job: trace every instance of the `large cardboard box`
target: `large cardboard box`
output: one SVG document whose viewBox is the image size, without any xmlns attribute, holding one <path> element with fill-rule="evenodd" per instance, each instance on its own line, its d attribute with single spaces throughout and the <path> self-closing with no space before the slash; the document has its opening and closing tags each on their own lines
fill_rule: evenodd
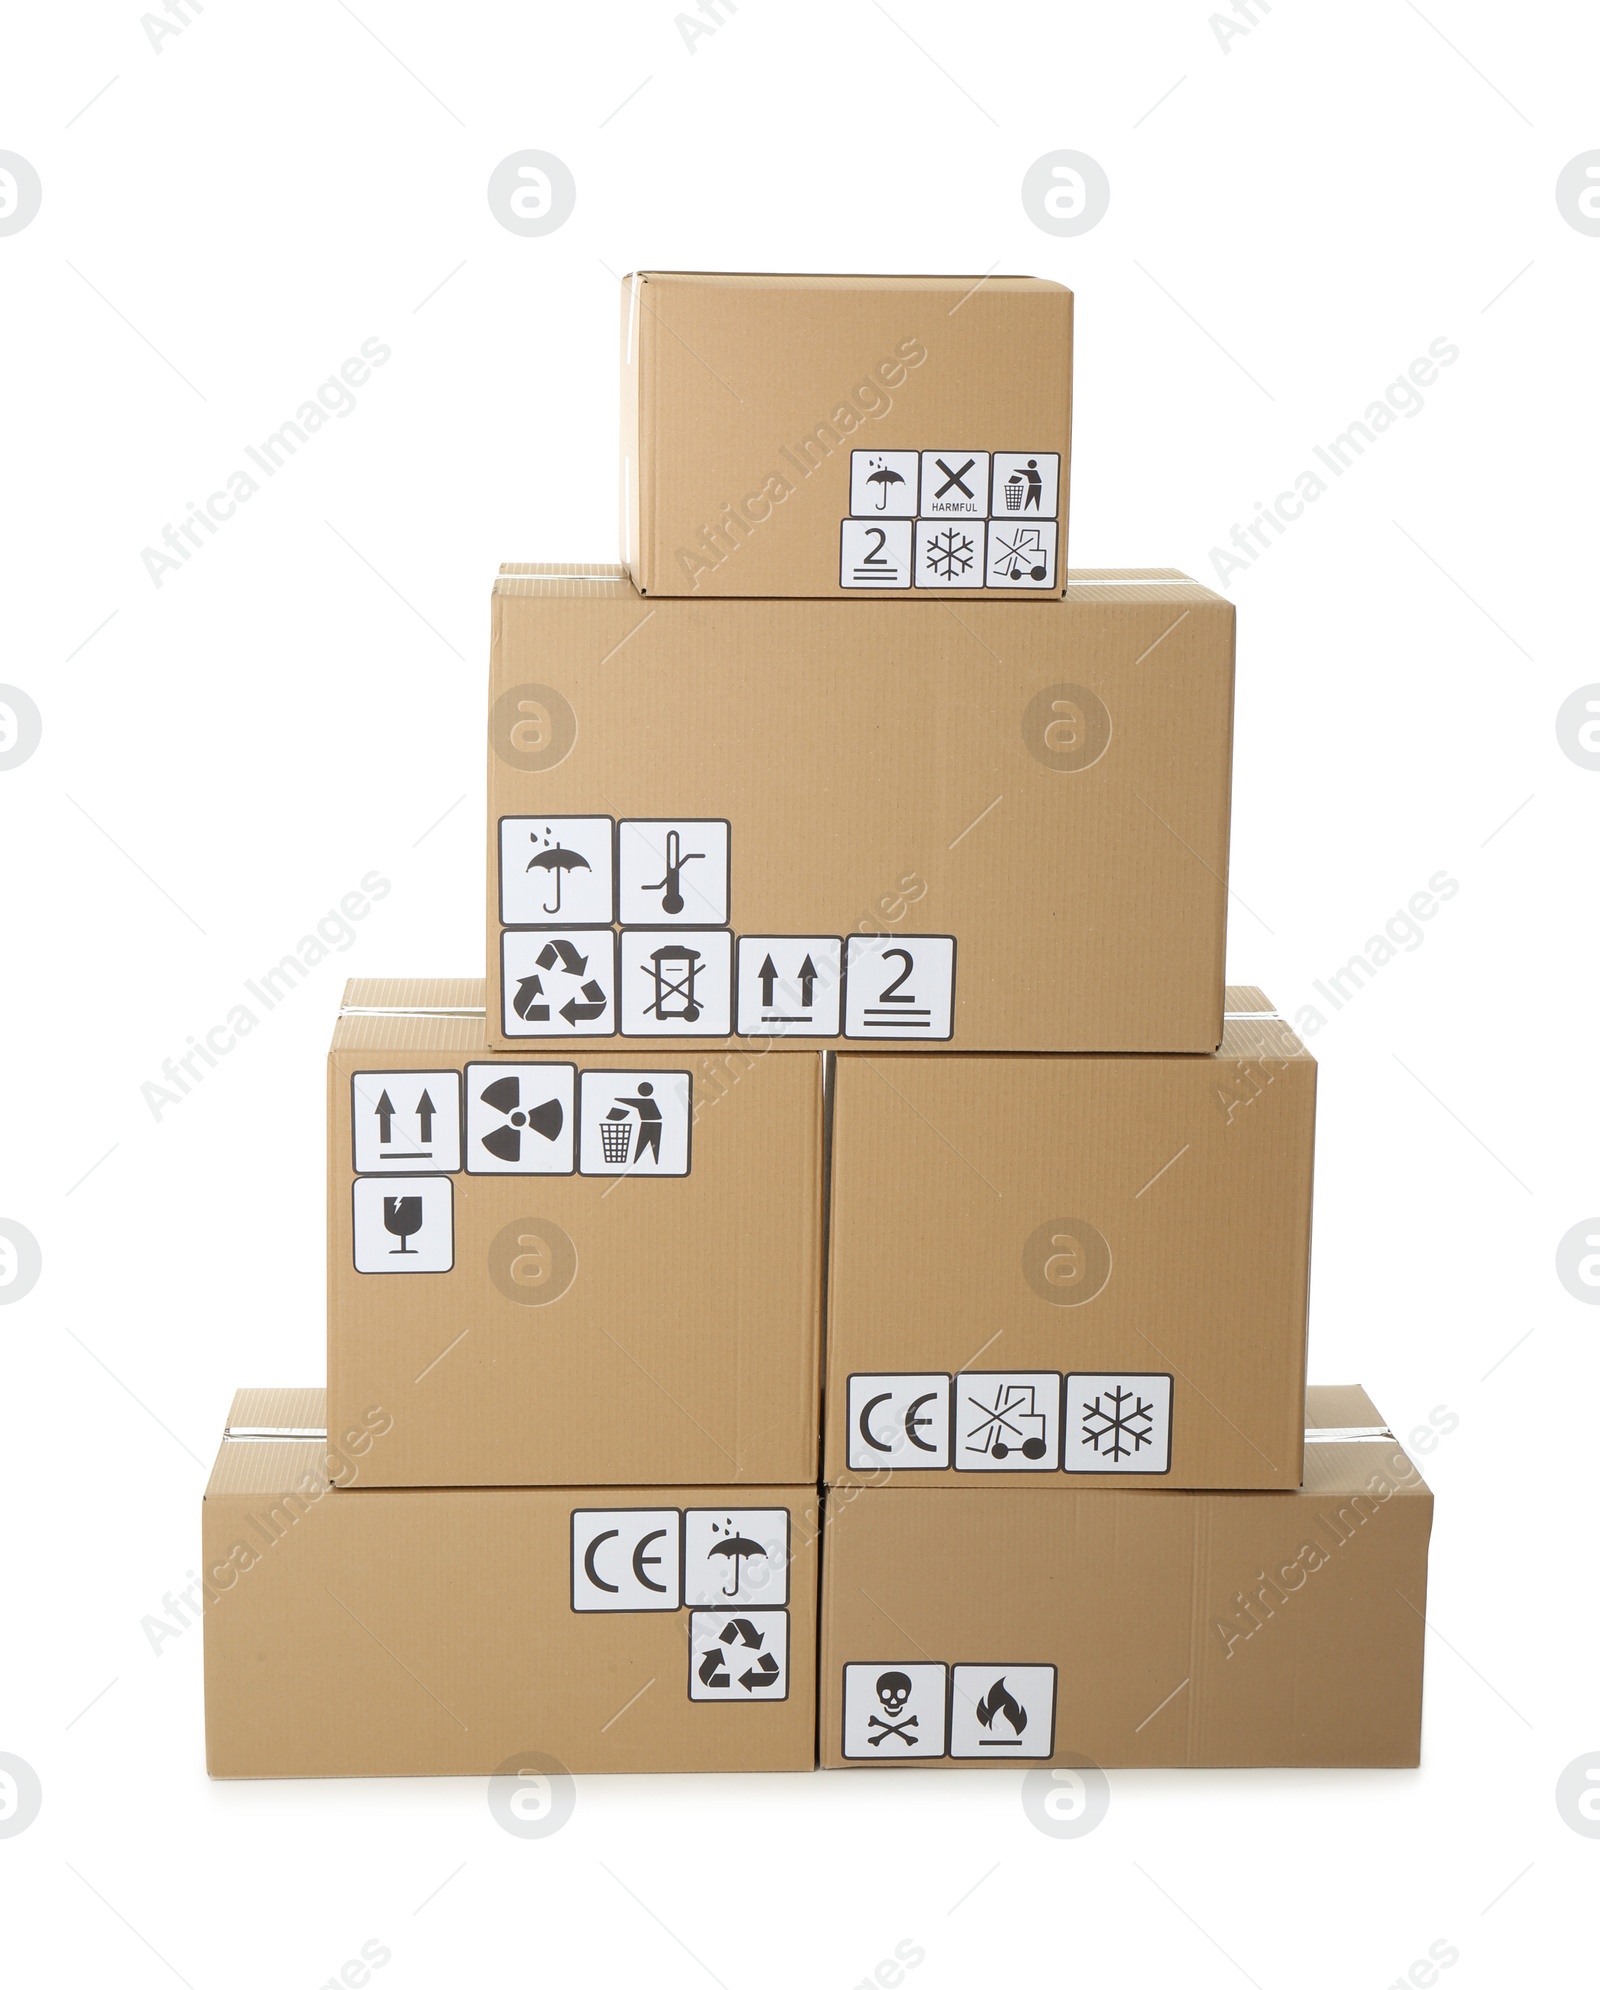
<svg viewBox="0 0 1600 1990">
<path fill-rule="evenodd" d="M 1192 1492 L 1077 1487 L 1064 1496 L 1019 1482 L 998 1499 L 967 1487 L 897 1485 L 830 1493 L 823 1542 L 820 1746 L 824 1766 L 919 1764 L 1013 1768 L 1049 1763 L 1106 1767 L 1409 1766 L 1418 1763 L 1431 1491 L 1360 1388 L 1312 1388 L 1307 1394 L 1306 1486 L 1298 1493 Z"/>
<path fill-rule="evenodd" d="M 488 1056 L 481 981 L 364 981 L 350 982 L 329 1055 L 328 1371 L 330 1410 L 341 1429 L 381 1411 L 392 1427 L 365 1472 L 364 1485 L 800 1483 L 817 1477 L 822 1233 L 823 1070 L 819 1055 L 772 1057 L 730 1073 L 646 1045 Z"/>
<path fill-rule="evenodd" d="M 825 1469 L 830 1481 L 898 1476 L 987 1487 L 1105 1485 L 1290 1489 L 1301 1479 L 1316 1076 L 1314 1061 L 1258 988 L 1232 987 L 1221 1050 L 1213 1056 L 898 1057 L 840 1053 L 833 1088 Z"/>
<path fill-rule="evenodd" d="M 744 1048 L 738 1069 L 774 1043 L 983 1051 L 1214 1051 L 1220 1040 L 1227 889 L 1234 625 L 1233 605 L 1176 572 L 1076 575 L 1065 599 L 1030 604 L 643 600 L 615 567 L 574 572 L 530 566 L 506 569 L 494 586 L 488 770 L 488 939 L 495 1048 L 647 1041 L 655 1048 Z"/>
<path fill-rule="evenodd" d="M 320 1390 L 239 1391 L 202 1506 L 207 1766 L 216 1777 L 462 1774 L 545 1777 L 564 1772 L 810 1769 L 815 1759 L 816 1494 L 814 1487 L 634 1486 L 600 1489 L 362 1490 L 396 1432 L 381 1415 L 353 1429 L 324 1423 Z"/>
<path fill-rule="evenodd" d="M 1064 576 L 1071 424 L 1072 294 L 1058 284 L 1030 277 L 817 276 L 641 272 L 624 279 L 622 297 L 622 559 L 645 594 L 772 597 L 925 592 L 944 599 L 1060 593 Z"/>
</svg>

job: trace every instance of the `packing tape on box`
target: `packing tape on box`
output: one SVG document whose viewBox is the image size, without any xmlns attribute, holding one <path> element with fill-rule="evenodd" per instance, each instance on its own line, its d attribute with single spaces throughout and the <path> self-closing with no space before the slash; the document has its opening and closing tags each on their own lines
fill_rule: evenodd
<svg viewBox="0 0 1600 1990">
<path fill-rule="evenodd" d="M 226 1426 L 223 1434 L 225 1441 L 327 1441 L 326 1428 L 302 1427 Z"/>
<path fill-rule="evenodd" d="M 1395 1442 L 1394 1433 L 1387 1426 L 1366 1426 L 1362 1427 L 1341 1427 L 1307 1428 L 1304 1434 L 1306 1444 L 1321 1443 L 1355 1443 L 1381 1441 Z"/>
<path fill-rule="evenodd" d="M 427 1017 L 471 1020 L 484 1019 L 487 1013 L 483 1006 L 456 1007 L 452 1006 L 438 1007 L 411 1005 L 377 1005 L 371 1006 L 348 1005 L 340 1007 L 340 1017 L 369 1018 L 394 1018 Z"/>
</svg>

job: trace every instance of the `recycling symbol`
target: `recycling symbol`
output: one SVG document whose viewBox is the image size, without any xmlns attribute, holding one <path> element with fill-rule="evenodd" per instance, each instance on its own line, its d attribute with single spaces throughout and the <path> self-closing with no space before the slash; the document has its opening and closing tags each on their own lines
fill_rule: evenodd
<svg viewBox="0 0 1600 1990">
<path fill-rule="evenodd" d="M 592 974 L 590 956 L 569 938 L 553 937 L 546 940 L 532 963 L 537 971 L 519 977 L 512 1003 L 517 1017 L 530 1024 L 549 1023 L 554 1013 L 574 1030 L 605 1015 L 610 999 L 605 981 Z M 594 935 L 585 939 L 586 946 L 607 940 L 609 935 Z M 602 971 L 610 979 L 610 963 L 608 959 Z"/>
<path fill-rule="evenodd" d="M 724 1694 L 749 1697 L 764 1694 L 782 1698 L 783 1665 L 772 1645 L 785 1645 L 787 1639 L 776 1634 L 786 1628 L 782 1612 L 764 1613 L 766 1629 L 749 1616 L 723 1618 L 708 1615 L 705 1619 L 710 1635 L 695 1663 L 696 1697 L 707 1698 Z"/>
</svg>

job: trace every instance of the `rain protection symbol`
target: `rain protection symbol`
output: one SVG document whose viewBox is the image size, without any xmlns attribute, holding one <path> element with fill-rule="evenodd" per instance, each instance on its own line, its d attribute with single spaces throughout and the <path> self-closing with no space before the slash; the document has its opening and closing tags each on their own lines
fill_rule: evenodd
<svg viewBox="0 0 1600 1990">
<path fill-rule="evenodd" d="M 557 835 L 553 837 L 548 826 L 544 832 L 543 846 L 537 848 L 525 867 L 528 872 L 536 870 L 548 873 L 552 881 L 553 895 L 543 906 L 544 913 L 558 915 L 562 908 L 562 885 L 565 874 L 575 871 L 589 872 L 592 868 L 588 858 L 577 850 L 564 847 Z M 539 831 L 530 834 L 531 842 L 540 845 Z"/>
<path fill-rule="evenodd" d="M 875 509 L 881 511 L 886 509 L 890 490 L 895 485 L 905 485 L 906 479 L 902 474 L 888 465 L 884 457 L 873 457 L 872 466 L 865 479 L 867 485 L 878 492 Z"/>
<path fill-rule="evenodd" d="M 722 1560 L 726 1564 L 729 1578 L 722 1591 L 725 1596 L 735 1600 L 740 1594 L 742 1567 L 746 1559 L 757 1558 L 766 1559 L 768 1551 L 764 1544 L 737 1531 L 734 1520 L 730 1518 L 720 1525 L 713 1521 L 710 1532 L 717 1537 L 708 1551 L 708 1557 Z"/>
</svg>

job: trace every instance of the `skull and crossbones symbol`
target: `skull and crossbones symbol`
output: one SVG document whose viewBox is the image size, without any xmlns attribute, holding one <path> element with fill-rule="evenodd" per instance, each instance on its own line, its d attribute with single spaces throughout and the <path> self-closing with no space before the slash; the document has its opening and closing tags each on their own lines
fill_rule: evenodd
<svg viewBox="0 0 1600 1990">
<path fill-rule="evenodd" d="M 875 1684 L 876 1694 L 887 1718 L 874 1715 L 869 1717 L 868 1727 L 880 1731 L 868 1734 L 868 1745 L 876 1748 L 892 1734 L 900 1738 L 908 1748 L 915 1746 L 919 1737 L 909 1731 L 918 1727 L 918 1716 L 904 1714 L 912 1691 L 912 1681 L 904 1671 L 890 1670 L 880 1675 Z"/>
</svg>

